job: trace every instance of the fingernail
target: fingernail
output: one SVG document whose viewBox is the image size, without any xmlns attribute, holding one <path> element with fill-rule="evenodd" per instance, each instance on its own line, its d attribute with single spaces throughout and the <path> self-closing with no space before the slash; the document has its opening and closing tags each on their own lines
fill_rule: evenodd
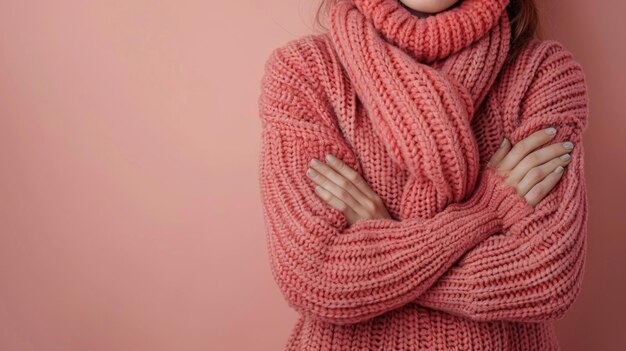
<svg viewBox="0 0 626 351">
<path fill-rule="evenodd" d="M 330 154 L 326 154 L 326 159 L 329 164 L 334 162 L 335 158 Z"/>
<path fill-rule="evenodd" d="M 508 138 L 504 137 L 499 147 L 500 148 L 504 147 L 506 143 L 507 139 Z"/>
<path fill-rule="evenodd" d="M 572 149 L 573 147 L 573 143 L 572 143 L 568 141 L 567 141 L 563 143 L 563 146 L 567 149 Z"/>
<path fill-rule="evenodd" d="M 550 128 L 545 129 L 546 134 L 550 135 L 554 135 L 556 133 L 556 129 L 554 127 L 550 127 Z"/>
<path fill-rule="evenodd" d="M 557 173 L 562 173 L 564 169 L 562 166 L 558 166 L 555 170 L 554 172 Z"/>
<path fill-rule="evenodd" d="M 565 154 L 561 156 L 560 155 L 560 159 L 564 161 L 568 161 L 571 157 L 569 154 Z"/>
<path fill-rule="evenodd" d="M 312 159 L 310 164 L 313 166 L 317 166 L 319 163 L 320 162 L 316 159 Z"/>
</svg>

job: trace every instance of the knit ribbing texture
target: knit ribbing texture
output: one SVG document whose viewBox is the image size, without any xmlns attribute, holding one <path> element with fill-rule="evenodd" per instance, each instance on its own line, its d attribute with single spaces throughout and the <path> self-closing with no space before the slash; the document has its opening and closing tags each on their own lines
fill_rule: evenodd
<svg viewBox="0 0 626 351">
<path fill-rule="evenodd" d="M 263 129 L 258 171 L 270 264 L 274 279 L 288 304 L 301 314 L 286 344 L 286 350 L 559 350 L 553 322 L 564 316 L 580 292 L 586 256 L 587 201 L 584 174 L 582 135 L 588 120 L 588 93 L 582 68 L 565 48 L 556 41 L 533 39 L 513 62 L 504 67 L 511 35 L 505 0 L 464 0 L 452 9 L 424 18 L 415 17 L 395 0 L 343 0 L 331 8 L 329 33 L 304 36 L 274 50 L 266 62 L 259 101 L 259 112 Z M 505 136 L 514 144 L 534 132 L 550 126 L 558 128 L 552 142 L 571 140 L 575 145 L 561 180 L 540 203 L 533 207 L 487 163 Z M 312 158 L 323 160 L 326 153 L 331 153 L 359 172 L 381 199 L 394 219 L 365 219 L 349 225 L 344 215 L 320 199 L 306 173 Z"/>
</svg>

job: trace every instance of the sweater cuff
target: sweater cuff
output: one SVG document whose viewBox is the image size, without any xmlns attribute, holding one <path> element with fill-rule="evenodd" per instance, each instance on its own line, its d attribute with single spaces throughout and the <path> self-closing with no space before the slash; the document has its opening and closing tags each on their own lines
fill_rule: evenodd
<svg viewBox="0 0 626 351">
<path fill-rule="evenodd" d="M 488 162 L 482 174 L 484 182 L 493 189 L 491 200 L 491 206 L 502 220 L 502 228 L 506 230 L 523 218 L 534 212 L 534 207 L 528 203 L 522 195 L 518 194 L 516 188 L 503 182 L 506 177 L 497 174 L 495 167 Z"/>
</svg>

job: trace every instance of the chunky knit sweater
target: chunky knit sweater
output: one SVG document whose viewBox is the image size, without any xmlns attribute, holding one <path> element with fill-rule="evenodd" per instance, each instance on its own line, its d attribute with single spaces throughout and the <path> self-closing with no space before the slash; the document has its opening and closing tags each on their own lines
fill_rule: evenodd
<svg viewBox="0 0 626 351">
<path fill-rule="evenodd" d="M 273 276 L 287 303 L 301 314 L 286 342 L 286 350 L 559 350 L 553 322 L 566 313 L 580 292 L 586 254 L 587 203 L 584 173 L 582 134 L 588 121 L 588 97 L 584 73 L 569 51 L 556 41 L 533 39 L 512 62 L 505 62 L 510 46 L 510 24 L 505 10 L 508 0 L 465 0 L 452 9 L 424 18 L 414 16 L 396 0 L 344 0 L 332 9 L 330 33 L 306 35 L 275 49 L 266 62 L 259 101 L 262 135 L 259 176 L 270 264 Z M 557 185 L 534 208 L 486 164 L 505 136 L 514 144 L 534 132 L 552 125 L 558 129 L 551 142 L 573 141 L 571 159 Z M 312 158 L 323 160 L 326 153 L 331 153 L 359 172 L 383 201 L 393 219 L 362 219 L 349 226 L 346 217 L 319 197 L 306 173 Z"/>
</svg>

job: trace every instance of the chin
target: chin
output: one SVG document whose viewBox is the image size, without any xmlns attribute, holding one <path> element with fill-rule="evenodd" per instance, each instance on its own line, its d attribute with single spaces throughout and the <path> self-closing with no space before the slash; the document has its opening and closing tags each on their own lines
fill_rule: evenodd
<svg viewBox="0 0 626 351">
<path fill-rule="evenodd" d="M 429 13 L 431 14 L 443 11 L 449 8 L 456 3 L 462 0 L 398 0 L 407 7 L 418 12 Z"/>
</svg>

